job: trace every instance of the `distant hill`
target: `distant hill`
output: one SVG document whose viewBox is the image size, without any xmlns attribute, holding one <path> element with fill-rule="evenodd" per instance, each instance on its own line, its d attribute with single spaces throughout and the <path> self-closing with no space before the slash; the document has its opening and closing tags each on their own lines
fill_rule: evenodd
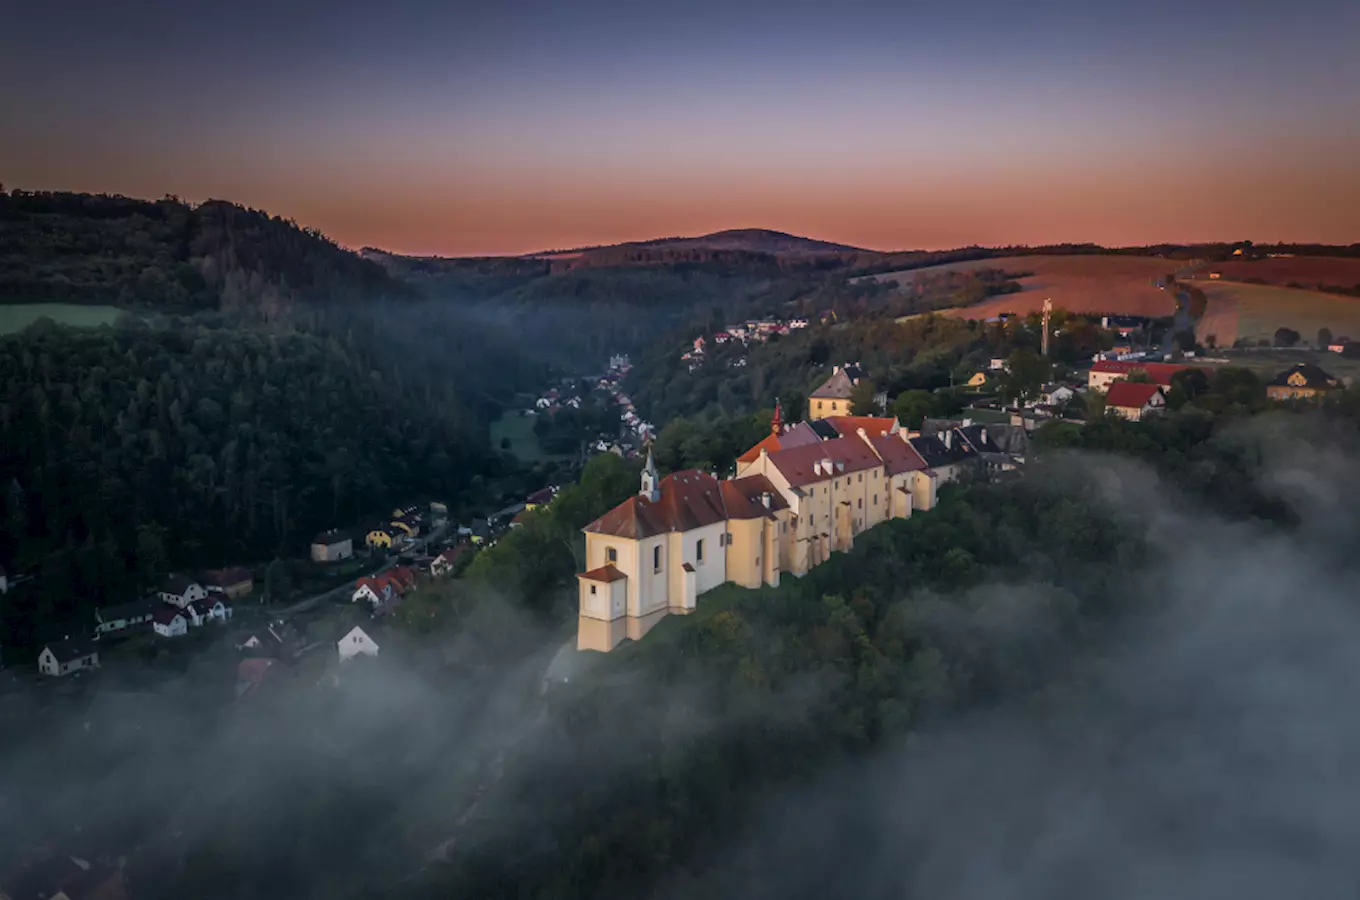
<svg viewBox="0 0 1360 900">
<path fill-rule="evenodd" d="M 681 262 L 767 263 L 782 261 L 833 258 L 847 260 L 851 257 L 876 253 L 861 248 L 793 235 L 772 230 L 751 228 L 727 230 L 694 237 L 669 237 L 609 245 L 526 254 L 525 258 L 550 260 L 560 268 L 630 264 L 663 264 Z"/>
<path fill-rule="evenodd" d="M 303 228 L 286 219 L 216 199 L 194 206 L 172 198 L 150 201 L 117 196 L 18 190 L 0 194 L 0 304 L 47 302 L 102 304 L 175 313 L 211 310 L 254 312 L 270 318 L 297 303 L 333 304 L 347 300 L 415 296 L 414 288 L 391 276 L 384 267 L 341 248 L 316 230 Z"/>
</svg>

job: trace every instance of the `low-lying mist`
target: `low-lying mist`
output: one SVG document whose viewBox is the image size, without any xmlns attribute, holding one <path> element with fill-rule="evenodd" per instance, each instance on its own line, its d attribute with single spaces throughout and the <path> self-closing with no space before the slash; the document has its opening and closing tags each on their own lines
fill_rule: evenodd
<svg viewBox="0 0 1360 900">
<path fill-rule="evenodd" d="M 1255 462 L 1257 487 L 1288 506 L 1291 524 L 1227 520 L 1191 506 L 1147 468 L 1120 459 L 1067 457 L 1056 492 L 1093 495 L 1150 550 L 1135 561 L 1111 558 L 1106 580 L 1133 611 L 1086 628 L 1075 643 L 1066 624 L 1073 598 L 1046 574 L 1061 558 L 954 593 L 902 583 L 899 596 L 924 630 L 960 631 L 957 609 L 972 610 L 965 637 L 975 653 L 1048 656 L 1044 678 L 957 712 L 924 714 L 861 752 L 813 761 L 802 777 L 751 790 L 741 783 L 709 785 L 732 815 L 709 822 L 704 835 L 672 837 L 644 893 L 655 896 L 1016 898 L 1352 896 L 1356 882 L 1357 780 L 1347 763 L 1360 752 L 1360 723 L 1346 701 L 1360 674 L 1360 615 L 1354 597 L 1358 524 L 1349 507 L 1359 482 L 1355 446 L 1293 418 L 1253 425 L 1225 437 Z M 579 872 L 543 893 L 544 877 L 602 806 L 590 797 L 650 780 L 671 785 L 670 771 L 727 748 L 748 729 L 777 734 L 825 708 L 844 679 L 819 669 L 783 679 L 764 701 L 715 705 L 701 650 L 681 651 L 690 681 L 675 680 L 676 668 L 650 664 L 646 642 L 632 654 L 590 659 L 568 685 L 543 686 L 543 676 L 568 634 L 521 617 L 503 598 L 486 597 L 455 633 L 378 636 L 382 655 L 345 666 L 337 683 L 308 666 L 235 702 L 208 701 L 191 675 L 144 692 L 101 690 L 80 710 L 8 694 L 10 730 L 0 755 L 0 846 L 19 852 L 41 845 L 125 860 L 131 896 L 271 897 L 458 895 L 497 854 L 526 860 L 524 895 L 572 896 L 590 882 Z M 656 809 L 674 810 L 692 799 L 657 789 Z M 1042 556 L 1045 535 L 1028 536 Z"/>
</svg>

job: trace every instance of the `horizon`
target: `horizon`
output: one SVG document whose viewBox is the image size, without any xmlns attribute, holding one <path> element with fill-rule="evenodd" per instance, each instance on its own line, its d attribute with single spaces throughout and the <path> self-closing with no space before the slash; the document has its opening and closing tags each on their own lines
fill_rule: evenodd
<svg viewBox="0 0 1360 900">
<path fill-rule="evenodd" d="M 282 10 L 251 0 L 226 10 L 200 5 L 166 10 L 148 0 L 133 0 L 112 11 L 78 0 L 62 8 L 29 7 L 0 39 L 0 77 L 24 88 L 0 95 L 0 117 L 25 129 L 0 160 L 0 179 L 26 188 L 228 200 L 315 227 L 343 246 L 422 256 L 512 256 L 757 227 L 875 250 L 1093 243 L 1110 246 L 1233 241 L 1351 244 L 1360 239 L 1360 123 L 1353 85 L 1360 82 L 1360 61 L 1352 51 L 1360 10 L 1339 0 L 1309 0 L 1283 18 L 1270 6 L 1211 0 L 1190 10 L 1168 2 L 1091 8 L 1062 0 L 1017 9 L 994 0 L 965 10 L 882 10 L 863 2 L 835 7 L 761 0 L 735 9 L 703 1 L 681 13 L 597 0 L 566 10 L 535 0 L 491 8 L 401 1 L 376 16 L 358 4 L 299 3 Z"/>
</svg>

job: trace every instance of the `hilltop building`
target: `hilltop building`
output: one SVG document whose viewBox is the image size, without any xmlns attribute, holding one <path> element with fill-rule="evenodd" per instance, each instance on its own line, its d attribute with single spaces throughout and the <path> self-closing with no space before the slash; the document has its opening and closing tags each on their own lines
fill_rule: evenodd
<svg viewBox="0 0 1360 900">
<path fill-rule="evenodd" d="M 863 377 L 863 373 L 857 364 L 837 366 L 833 369 L 833 374 L 820 386 L 811 393 L 808 400 L 808 420 L 814 420 L 839 416 L 848 416 L 851 411 L 853 390 Z"/>
<path fill-rule="evenodd" d="M 979 455 L 967 442 L 950 434 L 941 439 L 913 437 L 892 419 L 841 416 L 784 427 L 777 407 L 770 435 L 738 459 L 736 477 L 726 480 L 692 469 L 660 477 L 649 452 L 638 493 L 586 527 L 586 570 L 577 576 L 579 593 L 578 649 L 610 650 L 625 638 L 639 639 L 665 615 L 693 612 L 699 595 L 729 581 L 751 588 L 778 585 L 783 572 L 801 576 L 836 552 L 848 551 L 861 533 L 888 519 L 909 517 L 914 510 L 932 508 L 939 485 L 955 478 L 960 464 Z M 936 472 L 918 449 L 918 442 L 944 465 Z"/>
</svg>

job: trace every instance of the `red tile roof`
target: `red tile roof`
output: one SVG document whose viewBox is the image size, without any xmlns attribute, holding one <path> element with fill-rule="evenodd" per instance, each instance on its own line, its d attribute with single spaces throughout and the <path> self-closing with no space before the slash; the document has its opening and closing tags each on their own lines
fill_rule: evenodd
<svg viewBox="0 0 1360 900">
<path fill-rule="evenodd" d="M 870 444 L 883 462 L 888 475 L 896 475 L 911 471 L 927 470 L 927 464 L 913 446 L 899 435 L 883 435 L 868 438 Z"/>
<path fill-rule="evenodd" d="M 848 473 L 874 468 L 881 464 L 873 449 L 857 437 L 839 438 L 814 444 L 786 449 L 770 455 L 770 461 L 793 487 L 819 482 Z M 827 460 L 833 463 L 830 470 L 816 465 Z"/>
<path fill-rule="evenodd" d="M 890 432 L 896 424 L 895 418 L 862 416 L 840 416 L 838 417 L 829 417 L 825 420 L 832 425 L 841 436 L 852 436 L 857 434 L 858 429 L 863 428 L 868 436 L 882 435 Z"/>
<path fill-rule="evenodd" d="M 718 480 L 711 475 L 697 470 L 684 470 L 667 476 L 660 481 L 660 500 L 655 503 L 636 495 L 585 527 L 585 531 L 634 539 L 638 539 L 675 531 L 686 531 L 723 521 L 726 517 Z"/>
<path fill-rule="evenodd" d="M 749 475 L 741 478 L 720 482 L 722 495 L 728 518 L 742 520 L 754 519 L 770 515 L 774 512 L 787 508 L 787 503 L 765 475 Z M 765 507 L 764 495 L 769 495 L 770 505 Z"/>
<path fill-rule="evenodd" d="M 1189 366 L 1165 363 L 1136 361 L 1116 361 L 1109 360 L 1096 362 L 1092 367 L 1091 372 L 1111 374 L 1123 374 L 1127 375 L 1137 371 L 1145 372 L 1152 382 L 1164 386 L 1170 386 L 1172 376 L 1177 372 L 1194 368 Z"/>
<path fill-rule="evenodd" d="M 576 577 L 588 580 L 607 583 L 611 583 L 626 578 L 625 574 L 611 564 L 605 564 L 607 565 L 581 573 Z"/>
<path fill-rule="evenodd" d="M 183 614 L 180 609 L 167 604 L 155 612 L 152 617 L 154 623 L 169 626 L 177 616 L 183 619 Z"/>
<path fill-rule="evenodd" d="M 737 458 L 737 463 L 748 463 L 757 460 L 762 449 L 772 453 L 781 448 L 781 435 L 770 434 Z"/>
<path fill-rule="evenodd" d="M 1107 397 L 1107 406 L 1141 410 L 1153 396 L 1163 390 L 1160 384 L 1120 381 L 1110 385 Z"/>
</svg>

